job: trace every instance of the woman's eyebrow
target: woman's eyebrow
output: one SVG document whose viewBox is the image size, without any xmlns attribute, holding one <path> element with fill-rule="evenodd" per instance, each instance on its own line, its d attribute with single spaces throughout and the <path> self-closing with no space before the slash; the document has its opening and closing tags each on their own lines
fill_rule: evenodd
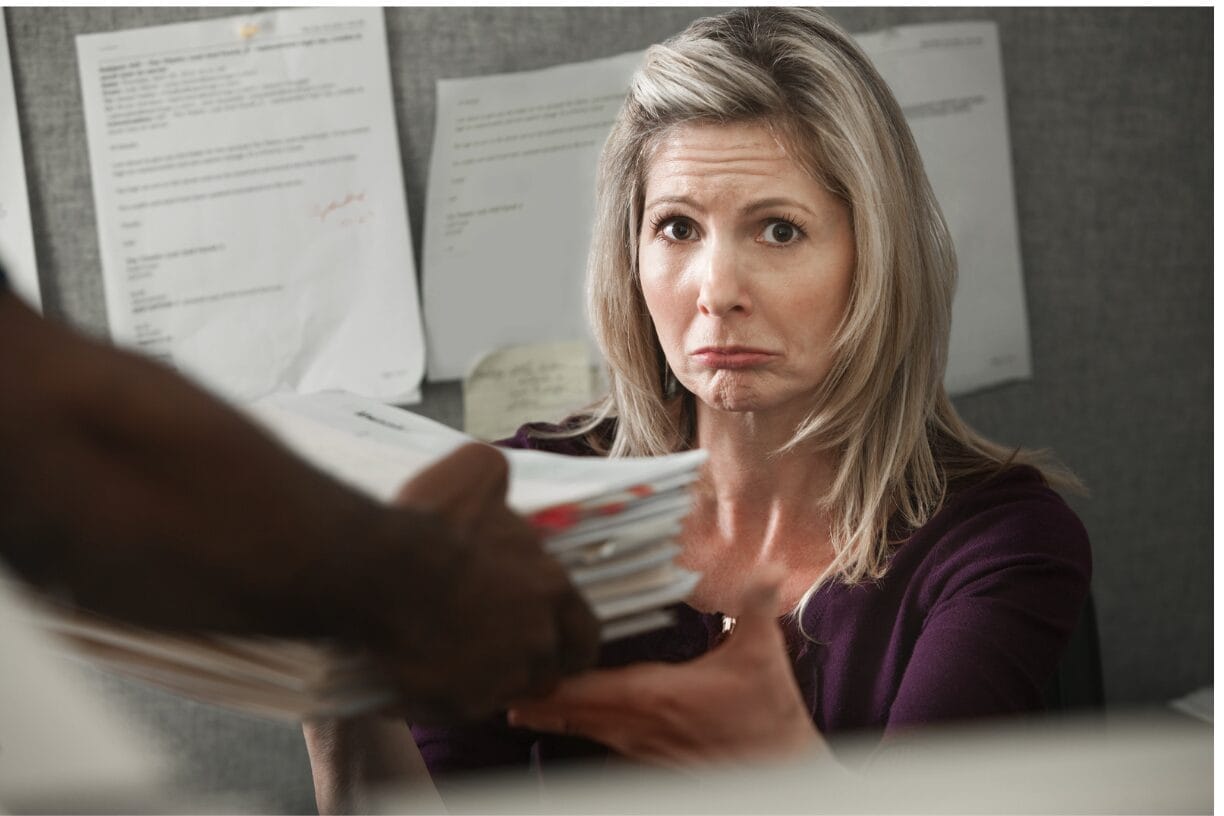
<svg viewBox="0 0 1224 816">
<path fill-rule="evenodd" d="M 750 202 L 742 206 L 739 211 L 741 215 L 750 215 L 763 210 L 781 207 L 787 207 L 801 210 L 815 218 L 816 214 L 811 208 L 800 201 L 789 197 L 771 197 Z M 644 209 L 653 209 L 660 206 L 669 205 L 683 205 L 703 213 L 706 209 L 699 202 L 687 195 L 663 195 L 649 200 L 644 205 Z"/>
<path fill-rule="evenodd" d="M 677 204 L 684 205 L 699 211 L 704 212 L 705 208 L 692 198 L 685 195 L 666 195 L 654 198 L 646 202 L 644 206 L 645 209 L 652 209 L 662 205 Z"/>
<path fill-rule="evenodd" d="M 771 197 L 751 202 L 740 208 L 741 215 L 750 215 L 762 210 L 783 207 L 798 209 L 814 217 L 816 213 L 809 207 L 798 200 L 786 197 Z"/>
</svg>

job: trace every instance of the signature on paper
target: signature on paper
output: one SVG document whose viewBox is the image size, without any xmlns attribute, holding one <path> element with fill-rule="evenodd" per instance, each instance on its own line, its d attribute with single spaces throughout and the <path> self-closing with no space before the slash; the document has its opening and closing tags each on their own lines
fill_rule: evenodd
<svg viewBox="0 0 1224 816">
<path fill-rule="evenodd" d="M 311 210 L 311 216 L 325 223 L 330 217 L 344 210 L 342 223 L 346 224 L 355 223 L 363 223 L 373 215 L 367 211 L 358 216 L 355 212 L 366 200 L 365 191 L 354 193 L 348 193 L 343 198 L 330 201 L 323 206 L 314 205 Z"/>
<path fill-rule="evenodd" d="M 373 213 L 369 211 L 365 211 L 365 212 L 341 219 L 339 223 L 342 226 L 348 226 L 356 224 L 363 224 L 373 219 Z"/>
</svg>

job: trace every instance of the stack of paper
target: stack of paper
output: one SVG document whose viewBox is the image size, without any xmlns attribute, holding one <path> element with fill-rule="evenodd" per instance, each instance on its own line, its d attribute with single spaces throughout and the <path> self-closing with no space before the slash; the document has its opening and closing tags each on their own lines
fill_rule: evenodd
<svg viewBox="0 0 1224 816">
<path fill-rule="evenodd" d="M 537 451 L 505 449 L 510 466 L 509 507 L 526 516 L 545 533 L 545 548 L 569 568 L 573 580 L 603 622 L 605 641 L 665 625 L 671 620 L 660 608 L 684 599 L 695 586 L 699 577 L 674 565 L 678 549 L 673 541 L 689 508 L 689 488 L 706 456 L 702 450 L 636 460 L 571 457 Z M 473 439 L 431 420 L 351 394 L 335 392 L 311 395 L 280 394 L 260 401 L 254 407 L 255 416 L 302 456 L 338 478 L 384 501 L 395 495 L 406 479 L 446 453 Z"/>
<path fill-rule="evenodd" d="M 27 597 L 30 623 L 54 635 L 66 646 L 64 656 L 82 658 L 95 665 L 139 681 L 150 683 L 189 697 L 270 718 L 294 720 L 322 717 L 343 717 L 376 710 L 394 702 L 395 697 L 384 678 L 365 657 L 315 643 L 259 638 L 178 635 L 139 627 L 77 609 L 54 604 L 41 597 Z"/>
<path fill-rule="evenodd" d="M 530 519 L 544 535 L 545 548 L 562 563 L 603 624 L 604 641 L 663 627 L 672 621 L 666 607 L 686 598 L 699 578 L 673 563 L 680 548 L 673 542 L 689 509 L 689 490 L 706 455 L 701 450 L 640 460 L 569 457 L 535 451 L 505 450 L 510 467 L 509 506 Z M 118 672 L 195 698 L 267 716 L 295 719 L 350 715 L 378 709 L 394 702 L 394 692 L 368 657 L 313 643 L 248 638 L 176 635 L 135 627 L 39 599 L 31 599 L 31 614 L 39 625 L 61 636 L 77 654 Z M 347 394 L 331 393 L 306 396 L 281 394 L 254 405 L 253 415 L 304 457 L 336 477 L 382 500 L 390 499 L 409 478 L 471 438 L 420 416 Z"/>
<path fill-rule="evenodd" d="M 673 621 L 671 614 L 658 608 L 685 598 L 697 583 L 698 575 L 676 567 L 672 560 L 681 550 L 674 542 L 690 501 L 688 487 L 695 476 L 691 469 L 652 482 L 635 484 L 623 491 L 608 493 L 587 501 L 554 506 L 533 515 L 532 520 L 542 529 L 549 530 L 544 547 L 569 569 L 571 580 L 592 606 L 598 618 L 604 622 L 603 638 L 609 640 L 667 625 Z"/>
</svg>

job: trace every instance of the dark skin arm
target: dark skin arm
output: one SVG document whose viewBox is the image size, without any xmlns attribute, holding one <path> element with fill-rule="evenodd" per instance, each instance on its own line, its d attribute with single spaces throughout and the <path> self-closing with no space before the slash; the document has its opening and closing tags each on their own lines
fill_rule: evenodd
<svg viewBox="0 0 1224 816">
<path fill-rule="evenodd" d="M 404 487 L 396 507 L 381 506 L 312 469 L 238 414 L 158 364 L 93 341 L 35 315 L 10 293 L 0 290 L 0 556 L 27 581 L 90 609 L 140 624 L 170 629 L 335 639 L 372 650 L 396 678 L 410 714 L 423 718 L 479 716 L 516 694 L 547 691 L 561 675 L 591 664 L 597 644 L 597 625 L 557 563 L 541 552 L 537 535 L 505 506 L 506 462 L 493 448 L 474 445 L 461 449 Z"/>
</svg>

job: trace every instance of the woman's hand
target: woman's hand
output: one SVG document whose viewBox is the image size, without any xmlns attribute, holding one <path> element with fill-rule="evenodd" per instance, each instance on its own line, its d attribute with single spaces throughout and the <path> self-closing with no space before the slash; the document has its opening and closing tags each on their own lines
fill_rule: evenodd
<svg viewBox="0 0 1224 816">
<path fill-rule="evenodd" d="M 629 758 L 676 768 L 701 763 L 780 758 L 824 748 L 824 742 L 811 721 L 795 681 L 782 632 L 776 617 L 780 574 L 759 575 L 746 590 L 737 624 L 725 643 L 704 656 L 684 664 L 645 663 L 618 669 L 593 671 L 565 681 L 547 698 L 518 702 L 508 711 L 509 724 L 550 732 L 579 735 L 601 742 Z"/>
</svg>

